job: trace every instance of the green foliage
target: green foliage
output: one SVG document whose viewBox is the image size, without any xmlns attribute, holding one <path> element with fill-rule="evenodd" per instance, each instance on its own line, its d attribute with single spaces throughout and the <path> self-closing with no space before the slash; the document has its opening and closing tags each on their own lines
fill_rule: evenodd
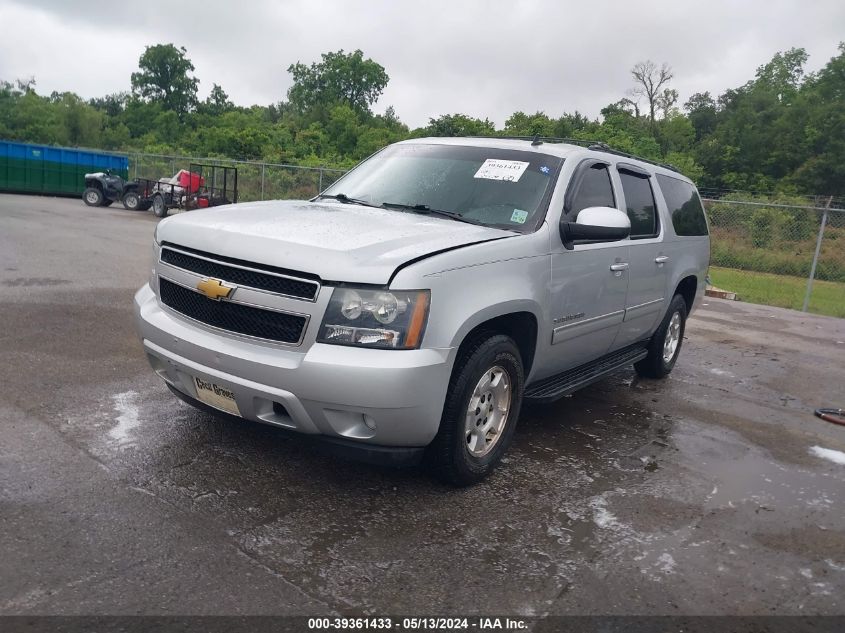
<svg viewBox="0 0 845 633">
<path fill-rule="evenodd" d="M 486 118 L 482 120 L 462 114 L 455 114 L 451 115 L 442 115 L 436 118 L 431 118 L 428 126 L 414 132 L 414 136 L 433 136 L 446 137 L 469 136 L 493 136 L 496 132 L 494 124 Z"/>
<path fill-rule="evenodd" d="M 749 232 L 753 246 L 758 248 L 770 246 L 775 236 L 776 230 L 780 228 L 785 223 L 787 218 L 786 214 L 782 209 L 776 208 L 757 207 L 752 211 L 748 221 Z"/>
<path fill-rule="evenodd" d="M 159 103 L 166 109 L 174 112 L 181 117 L 197 105 L 197 92 L 199 80 L 189 75 L 196 69 L 186 55 L 187 51 L 184 47 L 178 48 L 171 44 L 147 46 L 139 61 L 139 71 L 131 74 L 131 85 L 135 95 L 154 103 Z"/>
<path fill-rule="evenodd" d="M 380 96 L 389 80 L 384 67 L 371 59 L 364 59 L 362 51 L 358 50 L 347 54 L 341 51 L 322 54 L 322 62 L 316 62 L 308 66 L 299 62 L 288 67 L 288 72 L 292 75 L 293 83 L 287 94 L 290 104 L 300 113 L 307 113 L 315 109 L 327 109 L 336 104 L 345 104 L 357 111 L 369 113 L 371 107 Z"/>
<path fill-rule="evenodd" d="M 198 110 L 203 113 L 212 116 L 218 116 L 235 108 L 234 104 L 230 101 L 228 96 L 221 86 L 214 82 L 211 92 L 204 102 L 198 105 Z"/>
<path fill-rule="evenodd" d="M 552 137 L 556 135 L 556 127 L 555 122 L 548 117 L 545 113 L 537 112 L 532 115 L 528 115 L 520 111 L 513 113 L 505 122 L 504 134 L 512 136 L 532 136 L 537 135 L 547 137 Z"/>
</svg>

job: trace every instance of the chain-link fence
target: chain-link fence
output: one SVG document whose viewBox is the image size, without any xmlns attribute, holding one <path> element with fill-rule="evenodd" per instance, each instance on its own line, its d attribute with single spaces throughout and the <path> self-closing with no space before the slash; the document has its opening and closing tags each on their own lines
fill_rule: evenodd
<svg viewBox="0 0 845 633">
<path fill-rule="evenodd" d="M 758 195 L 736 192 L 716 192 L 702 189 L 701 193 L 708 211 L 711 233 L 711 283 L 718 289 L 735 293 L 740 300 L 813 312 L 845 318 L 845 205 L 843 200 L 831 197 Z"/>
<path fill-rule="evenodd" d="M 191 163 L 198 163 L 219 166 L 236 167 L 238 171 L 238 200 L 242 202 L 276 199 L 299 199 L 312 197 L 332 184 L 345 172 L 341 170 L 323 167 L 308 167 L 282 164 L 232 160 L 219 158 L 205 158 L 136 153 L 129 155 L 129 178 L 145 178 L 155 180 L 171 177 L 181 169 L 188 169 Z"/>
</svg>

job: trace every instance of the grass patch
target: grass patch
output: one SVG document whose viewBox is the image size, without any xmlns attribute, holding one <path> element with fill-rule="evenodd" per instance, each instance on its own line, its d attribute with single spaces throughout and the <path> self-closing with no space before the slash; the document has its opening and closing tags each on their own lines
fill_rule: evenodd
<svg viewBox="0 0 845 633">
<path fill-rule="evenodd" d="M 801 310 L 807 285 L 806 278 L 710 266 L 710 275 L 712 284 L 721 289 L 737 293 L 740 300 L 748 302 Z M 845 283 L 815 280 L 813 286 L 809 307 L 809 311 L 818 314 L 845 318 Z"/>
</svg>

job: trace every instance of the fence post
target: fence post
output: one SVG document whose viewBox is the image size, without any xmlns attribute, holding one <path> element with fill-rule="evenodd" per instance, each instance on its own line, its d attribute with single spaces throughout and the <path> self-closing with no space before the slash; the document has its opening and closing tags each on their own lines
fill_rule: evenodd
<svg viewBox="0 0 845 633">
<path fill-rule="evenodd" d="M 266 164 L 262 163 L 261 172 L 261 199 L 263 202 L 264 198 L 265 175 L 265 168 Z"/>
<path fill-rule="evenodd" d="M 812 290 L 813 283 L 821 248 L 824 232 L 828 217 L 828 210 L 832 200 L 832 196 L 830 196 L 825 206 L 823 213 L 815 250 L 807 285 L 802 311 L 807 313 Z"/>
<path fill-rule="evenodd" d="M 323 188 L 323 170 L 321 167 L 319 170 L 319 177 L 318 192 L 316 193 L 320 194 L 322 192 Z"/>
</svg>

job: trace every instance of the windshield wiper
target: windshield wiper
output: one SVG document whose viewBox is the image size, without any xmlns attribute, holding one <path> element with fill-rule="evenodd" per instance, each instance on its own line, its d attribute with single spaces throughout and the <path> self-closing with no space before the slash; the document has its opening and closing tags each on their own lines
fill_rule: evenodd
<svg viewBox="0 0 845 633">
<path fill-rule="evenodd" d="M 320 194 L 314 199 L 326 198 L 333 199 L 345 204 L 356 204 L 369 207 L 377 208 L 381 208 L 380 206 L 360 199 L 350 197 L 342 193 L 339 193 L 334 195 L 326 194 Z"/>
<path fill-rule="evenodd" d="M 485 226 L 483 222 L 462 216 L 461 214 L 454 212 L 432 208 L 424 204 L 409 204 L 385 202 L 380 206 L 387 208 L 407 210 L 426 215 L 434 215 L 449 218 L 458 221 L 471 224 Z"/>
</svg>

